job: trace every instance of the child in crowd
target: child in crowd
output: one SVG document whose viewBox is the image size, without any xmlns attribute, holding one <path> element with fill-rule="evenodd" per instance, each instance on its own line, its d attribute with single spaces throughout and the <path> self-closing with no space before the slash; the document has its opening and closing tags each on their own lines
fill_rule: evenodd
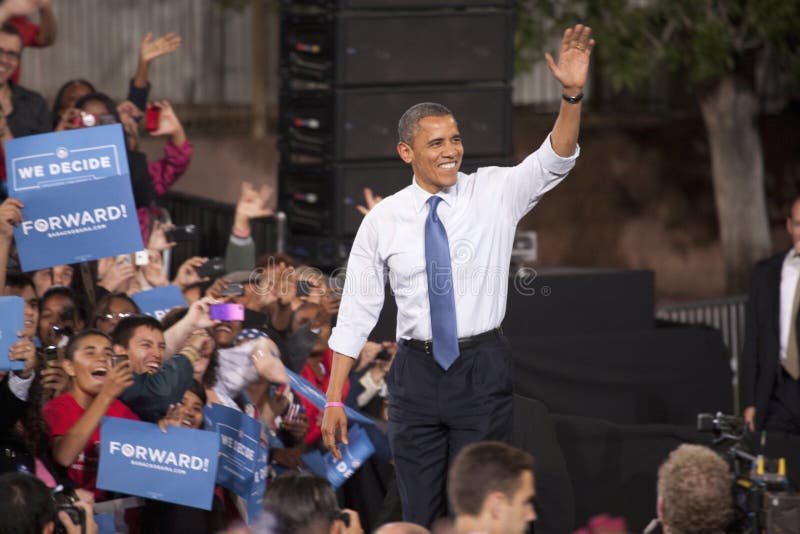
<svg viewBox="0 0 800 534">
<path fill-rule="evenodd" d="M 112 339 L 98 330 L 88 329 L 74 336 L 66 346 L 63 368 L 73 381 L 68 392 L 55 398 L 44 406 L 43 415 L 49 426 L 51 444 L 55 461 L 68 469 L 68 474 L 78 487 L 94 492 L 96 501 L 103 500 L 106 493 L 95 488 L 98 467 L 100 438 L 99 425 L 104 416 L 118 417 L 136 420 L 140 419 L 117 398 L 123 391 L 133 384 L 133 374 L 128 360 L 112 363 Z"/>
</svg>

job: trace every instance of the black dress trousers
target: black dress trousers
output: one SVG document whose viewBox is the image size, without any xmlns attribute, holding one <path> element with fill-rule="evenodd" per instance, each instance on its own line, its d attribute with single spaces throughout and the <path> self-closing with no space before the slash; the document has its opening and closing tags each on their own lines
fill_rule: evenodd
<svg viewBox="0 0 800 534">
<path fill-rule="evenodd" d="M 386 379 L 389 393 L 389 417 L 388 432 L 394 460 L 404 520 L 430 527 L 434 520 L 447 512 L 446 482 L 448 469 L 459 450 L 469 443 L 486 440 L 510 441 L 512 428 L 512 357 L 508 341 L 502 336 L 463 350 L 449 370 L 445 371 L 437 364 L 431 355 L 401 343 Z"/>
</svg>

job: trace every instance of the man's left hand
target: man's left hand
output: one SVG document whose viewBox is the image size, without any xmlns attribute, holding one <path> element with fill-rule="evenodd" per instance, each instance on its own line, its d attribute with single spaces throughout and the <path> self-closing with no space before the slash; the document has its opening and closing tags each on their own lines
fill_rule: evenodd
<svg viewBox="0 0 800 534">
<path fill-rule="evenodd" d="M 549 69 L 566 90 L 575 90 L 575 93 L 568 96 L 576 96 L 585 85 L 588 71 L 590 54 L 595 44 L 594 40 L 590 38 L 591 28 L 580 24 L 572 28 L 566 29 L 562 38 L 559 55 L 557 64 L 550 53 L 544 53 Z"/>
</svg>

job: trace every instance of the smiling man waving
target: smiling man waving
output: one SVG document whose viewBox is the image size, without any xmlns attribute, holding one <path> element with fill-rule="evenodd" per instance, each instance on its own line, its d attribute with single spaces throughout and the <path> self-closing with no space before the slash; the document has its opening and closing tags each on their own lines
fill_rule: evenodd
<svg viewBox="0 0 800 534">
<path fill-rule="evenodd" d="M 384 301 L 384 286 L 387 273 L 398 306 L 397 335 L 400 348 L 386 378 L 389 394 L 389 434 L 405 520 L 428 526 L 445 511 L 445 483 L 448 466 L 461 448 L 470 443 L 488 439 L 508 441 L 511 434 L 512 402 L 511 353 L 500 328 L 505 312 L 510 259 L 516 225 L 546 193 L 567 176 L 577 157 L 582 93 L 594 44 L 588 27 L 578 25 L 565 31 L 557 63 L 546 53 L 549 69 L 563 87 L 563 101 L 553 130 L 540 147 L 517 166 L 482 168 L 470 175 L 458 172 L 465 152 L 456 119 L 444 105 L 429 103 L 416 104 L 404 113 L 399 123 L 398 155 L 414 170 L 413 184 L 380 202 L 366 215 L 352 246 L 338 321 L 328 344 L 336 352 L 322 428 L 325 444 L 339 458 L 336 437 L 347 443 L 347 422 L 342 403 L 342 386 L 377 320 Z"/>
</svg>

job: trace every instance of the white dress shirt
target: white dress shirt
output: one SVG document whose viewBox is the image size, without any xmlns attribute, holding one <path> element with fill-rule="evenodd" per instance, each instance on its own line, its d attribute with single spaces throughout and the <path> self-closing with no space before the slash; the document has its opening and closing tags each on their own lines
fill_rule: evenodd
<svg viewBox="0 0 800 534">
<path fill-rule="evenodd" d="M 436 210 L 448 234 L 459 339 L 472 336 L 500 327 L 505 314 L 510 262 L 516 225 L 537 203 L 542 195 L 557 185 L 572 168 L 579 153 L 579 147 L 571 157 L 563 158 L 553 152 L 549 135 L 540 148 L 515 167 L 482 167 L 472 174 L 459 173 L 456 184 L 437 193 L 443 200 Z M 365 217 L 356 235 L 348 261 L 345 285 L 337 322 L 329 341 L 331 350 L 354 358 L 358 356 L 376 323 L 384 303 L 384 289 L 387 276 L 394 293 L 398 309 L 397 338 L 428 340 L 432 338 L 424 246 L 429 193 L 422 189 L 414 180 L 412 184 L 381 201 Z"/>
<path fill-rule="evenodd" d="M 785 362 L 791 324 L 794 319 L 792 315 L 793 302 L 797 285 L 800 280 L 800 257 L 796 256 L 794 249 L 791 249 L 784 258 L 781 271 L 780 290 L 780 321 L 779 325 L 780 341 L 780 346 L 779 353 L 781 362 Z"/>
</svg>

